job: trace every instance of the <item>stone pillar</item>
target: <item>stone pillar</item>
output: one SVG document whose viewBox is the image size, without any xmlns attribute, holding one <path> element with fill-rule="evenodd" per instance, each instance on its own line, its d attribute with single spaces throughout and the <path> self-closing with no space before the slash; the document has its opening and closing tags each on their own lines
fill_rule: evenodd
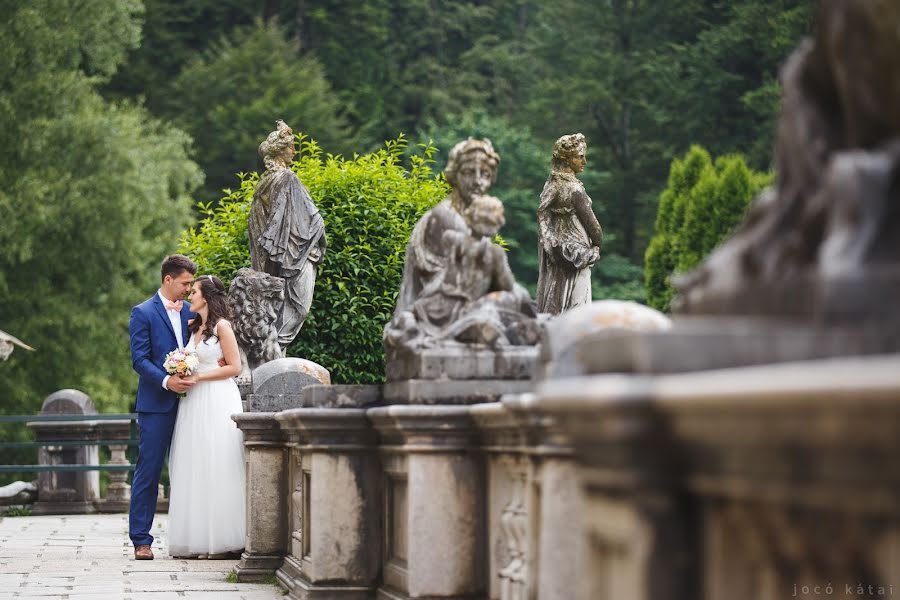
<svg viewBox="0 0 900 600">
<path fill-rule="evenodd" d="M 582 498 L 583 525 L 580 534 L 585 568 L 579 569 L 577 600 L 612 598 L 627 600 L 650 600 L 658 598 L 677 600 L 699 598 L 692 561 L 699 553 L 696 536 L 691 534 L 692 516 L 685 508 L 678 482 L 684 474 L 681 450 L 673 438 L 669 422 L 653 403 L 654 382 L 649 377 L 609 375 L 591 378 L 560 379 L 545 384 L 538 395 L 522 407 L 531 405 L 543 414 L 551 415 L 574 447 Z M 570 502 L 565 498 L 572 492 L 556 487 L 561 477 L 568 481 L 567 467 L 557 464 L 544 474 L 544 489 L 559 495 L 556 510 L 546 509 L 548 515 Z M 557 519 L 553 537 L 568 536 L 575 531 L 563 521 Z M 547 523 L 544 528 L 549 532 L 554 527 Z"/>
<path fill-rule="evenodd" d="M 95 503 L 99 498 L 99 475 L 98 471 L 64 472 L 40 472 L 38 479 L 38 500 L 33 507 L 33 514 L 82 514 L 95 512 Z M 98 446 L 94 445 L 76 446 L 53 446 L 52 441 L 96 440 L 96 421 L 52 421 L 48 422 L 28 422 L 28 427 L 34 431 L 37 441 L 51 443 L 40 448 L 38 462 L 42 465 L 76 464 L 80 465 L 99 464 Z M 93 415 L 98 414 L 89 396 L 75 389 L 65 389 L 53 393 L 44 400 L 40 415 Z"/>
<path fill-rule="evenodd" d="M 362 408 L 300 408 L 280 412 L 276 417 L 291 437 L 289 508 L 290 550 L 277 574 L 278 580 L 287 588 L 294 599 L 367 600 L 372 597 L 380 576 L 382 531 L 381 476 L 375 433 Z"/>
<path fill-rule="evenodd" d="M 529 511 L 533 511 L 534 489 L 529 456 L 523 456 L 521 433 L 513 416 L 500 402 L 472 405 L 470 412 L 480 431 L 482 447 L 486 454 L 486 520 L 488 541 L 487 572 L 487 597 L 491 600 L 507 600 L 511 598 L 528 598 L 531 568 L 534 561 L 534 540 L 536 533 L 530 525 Z"/>
<path fill-rule="evenodd" d="M 273 413 L 251 413 L 232 414 L 233 419 L 244 434 L 247 498 L 247 537 L 244 551 L 235 570 L 239 581 L 258 581 L 273 574 L 281 565 L 288 547 L 287 538 L 288 482 L 286 437 Z"/>
<path fill-rule="evenodd" d="M 108 464 L 125 467 L 130 465 L 126 455 L 128 446 L 124 443 L 131 437 L 131 420 L 110 420 L 108 421 L 98 421 L 96 429 L 98 437 L 103 440 L 122 440 L 123 444 L 109 444 L 110 460 Z M 96 503 L 98 512 L 116 513 L 128 512 L 131 498 L 131 487 L 128 483 L 128 470 L 109 471 L 110 482 L 106 491 L 106 497 Z"/>
<path fill-rule="evenodd" d="M 483 597 L 485 590 L 485 565 L 484 471 L 475 427 L 468 406 L 406 406 L 398 405 L 369 409 L 368 415 L 382 437 L 381 453 L 385 482 L 385 552 L 382 584 L 377 595 L 380 600 L 435 599 L 457 599 Z"/>
</svg>

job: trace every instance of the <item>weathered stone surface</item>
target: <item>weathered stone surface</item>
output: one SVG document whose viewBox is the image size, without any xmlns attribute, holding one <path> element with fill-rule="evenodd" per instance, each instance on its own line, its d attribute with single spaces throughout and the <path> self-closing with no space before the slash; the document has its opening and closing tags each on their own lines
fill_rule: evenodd
<svg viewBox="0 0 900 600">
<path fill-rule="evenodd" d="M 48 396 L 43 402 L 40 414 L 45 415 L 63 415 L 67 414 L 78 415 L 84 415 L 97 414 L 97 411 L 90 397 L 86 394 L 78 390 L 72 389 L 63 389 L 55 392 Z"/>
<path fill-rule="evenodd" d="M 604 375 L 546 381 L 531 401 L 532 407 L 555 418 L 574 444 L 585 504 L 583 536 L 589 568 L 582 572 L 586 599 L 609 589 L 610 575 L 621 585 L 619 597 L 694 599 L 701 584 L 715 596 L 753 600 L 759 597 L 753 590 L 785 590 L 790 597 L 797 572 L 805 573 L 801 585 L 835 580 L 886 584 L 896 571 L 896 560 L 886 560 L 871 550 L 892 548 L 900 534 L 900 472 L 890 467 L 900 454 L 896 431 L 900 424 L 898 372 L 900 358 L 897 354 L 788 363 L 672 375 Z M 748 584 L 728 593 L 736 572 Z"/>
<path fill-rule="evenodd" d="M 474 404 L 497 401 L 502 395 L 528 392 L 534 387 L 530 380 L 507 380 L 493 379 L 487 380 L 473 379 L 461 380 L 439 379 L 411 379 L 385 383 L 383 389 L 383 394 L 386 404 L 414 404 L 425 405 L 448 404 Z"/>
<path fill-rule="evenodd" d="M 384 335 L 387 381 L 445 376 L 455 378 L 447 372 L 455 369 L 465 378 L 500 378 L 506 376 L 487 370 L 489 360 L 472 357 L 484 349 L 501 353 L 510 348 L 535 345 L 539 339 L 543 321 L 527 291 L 515 281 L 504 250 L 492 241 L 504 221 L 502 202 L 486 193 L 494 181 L 500 158 L 488 140 L 470 139 L 458 144 L 451 150 L 445 174 L 452 187 L 451 196 L 424 214 L 415 227 L 406 250 L 403 280 L 392 320 L 385 326 Z M 455 353 L 461 362 L 454 367 L 436 357 Z M 461 356 L 460 346 L 471 349 L 469 355 Z M 430 358 L 419 358 L 423 353 L 431 353 Z M 512 368 L 513 377 L 521 376 Z"/>
<path fill-rule="evenodd" d="M 381 472 L 376 451 L 377 438 L 362 408 L 301 408 L 280 412 L 276 417 L 290 437 L 292 450 L 290 496 L 291 541 L 289 554 L 276 576 L 296 598 L 334 598 L 348 600 L 370 598 L 379 577 L 381 564 L 382 506 Z"/>
<path fill-rule="evenodd" d="M 248 397 L 248 407 L 249 411 L 274 412 L 304 406 L 303 390 L 309 385 L 330 385 L 330 373 L 323 367 L 312 361 L 295 357 L 289 357 L 267 362 L 252 372 L 251 393 Z"/>
<path fill-rule="evenodd" d="M 387 381 L 399 381 L 409 379 L 443 380 L 500 379 L 530 379 L 538 353 L 536 346 L 508 346 L 491 349 L 483 346 L 457 344 L 423 349 L 413 354 L 406 354 L 387 364 Z"/>
<path fill-rule="evenodd" d="M 665 331 L 671 327 L 670 319 L 658 311 L 635 302 L 614 300 L 602 300 L 574 308 L 554 318 L 545 330 L 540 347 L 540 358 L 534 372 L 535 381 L 551 377 L 569 376 L 584 373 L 584 362 L 597 360 L 596 356 L 582 349 L 586 340 L 618 339 L 626 331 Z M 599 341 L 589 349 L 599 351 L 605 359 L 618 365 L 629 360 L 628 349 L 612 344 L 605 346 Z"/>
<path fill-rule="evenodd" d="M 539 241 L 539 275 L 537 287 L 537 307 L 542 312 L 557 314 L 591 302 L 591 267 L 599 259 L 602 242 L 602 229 L 591 207 L 592 201 L 575 175 L 585 169 L 587 144 L 583 133 L 561 136 L 554 144 L 551 172 L 541 194 L 537 212 Z"/>
<path fill-rule="evenodd" d="M 293 131 L 283 121 L 277 120 L 276 127 L 259 146 L 259 154 L 263 158 L 266 168 L 255 188 L 248 223 L 248 233 L 251 263 L 254 270 L 270 274 L 284 281 L 284 301 L 278 308 L 277 328 L 278 342 L 283 350 L 287 348 L 301 329 L 312 303 L 317 265 L 322 260 L 326 247 L 324 222 L 308 191 L 290 167 L 295 152 Z"/>
<path fill-rule="evenodd" d="M 228 303 L 234 317 L 234 331 L 241 351 L 242 371 L 238 378 L 239 383 L 249 382 L 251 372 L 263 364 L 283 357 L 283 351 L 278 342 L 278 334 L 277 319 L 284 301 L 284 280 L 252 269 L 242 268 L 234 276 L 228 290 Z"/>
<path fill-rule="evenodd" d="M 33 509 L 33 514 L 71 514 L 95 512 L 95 502 L 100 498 L 99 475 L 97 471 L 81 472 L 43 472 L 38 474 L 38 500 Z M 46 442 L 56 440 L 97 440 L 97 421 L 55 421 L 50 422 L 29 422 L 28 426 L 35 434 L 37 441 Z M 41 415 L 85 415 L 98 414 L 89 396 L 75 389 L 62 389 L 48 396 L 42 404 Z M 67 464 L 99 464 L 99 446 L 66 447 L 47 445 L 38 450 L 38 462 L 42 465 Z"/>
<path fill-rule="evenodd" d="M 248 516 L 246 545 L 239 564 L 234 568 L 239 581 L 260 581 L 273 575 L 282 564 L 287 550 L 287 538 L 288 452 L 286 447 L 287 435 L 281 428 L 273 412 L 246 412 L 231 416 L 244 435 Z"/>
<path fill-rule="evenodd" d="M 367 414 L 382 438 L 382 466 L 385 474 L 386 546 L 384 584 L 379 590 L 379 598 L 445 598 L 482 597 L 485 589 L 484 525 L 483 498 L 485 491 L 483 463 L 472 450 L 477 447 L 478 436 L 468 407 L 434 406 L 391 406 L 370 409 Z"/>
<path fill-rule="evenodd" d="M 382 400 L 381 385 L 311 385 L 304 388 L 303 395 L 303 407 L 320 408 L 362 408 L 380 404 Z"/>
<path fill-rule="evenodd" d="M 866 326 L 836 325 L 824 327 L 781 319 L 709 317 L 674 317 L 672 329 L 662 332 L 596 331 L 578 340 L 564 352 L 552 376 L 558 377 L 617 372 L 634 373 L 674 373 L 842 356 L 893 352 L 897 340 L 875 324 Z"/>
</svg>

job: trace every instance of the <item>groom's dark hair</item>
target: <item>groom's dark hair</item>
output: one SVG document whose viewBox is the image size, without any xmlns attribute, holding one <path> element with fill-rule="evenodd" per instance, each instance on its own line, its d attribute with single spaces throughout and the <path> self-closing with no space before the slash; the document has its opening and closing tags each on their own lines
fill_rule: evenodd
<svg viewBox="0 0 900 600">
<path fill-rule="evenodd" d="M 186 271 L 195 276 L 197 269 L 197 265 L 184 255 L 178 254 L 173 254 L 164 259 L 161 266 L 161 280 L 164 280 L 167 275 L 176 278 Z"/>
</svg>

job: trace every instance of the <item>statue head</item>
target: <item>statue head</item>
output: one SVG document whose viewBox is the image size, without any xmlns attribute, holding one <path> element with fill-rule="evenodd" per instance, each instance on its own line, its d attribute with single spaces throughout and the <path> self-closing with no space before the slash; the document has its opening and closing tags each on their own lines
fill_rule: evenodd
<svg viewBox="0 0 900 600">
<path fill-rule="evenodd" d="M 500 156 L 494 149 L 489 139 L 477 140 L 470 137 L 466 140 L 458 143 L 451 149 L 448 158 L 448 162 L 444 172 L 446 178 L 454 190 L 454 195 L 460 199 L 464 206 L 469 204 L 474 196 L 485 194 L 495 182 Z"/>
<path fill-rule="evenodd" d="M 463 212 L 463 216 L 475 237 L 492 237 L 496 235 L 505 223 L 504 209 L 501 201 L 494 196 L 484 195 L 475 195 L 468 206 Z"/>
<path fill-rule="evenodd" d="M 565 166 L 570 168 L 576 173 L 583 170 L 586 160 L 585 156 L 587 144 L 585 136 L 579 133 L 568 135 L 564 135 L 557 140 L 554 145 L 552 159 L 552 167 L 557 168 Z"/>
<path fill-rule="evenodd" d="M 292 129 L 283 121 L 279 119 L 276 123 L 276 130 L 272 132 L 267 136 L 266 140 L 261 143 L 258 149 L 259 155 L 263 158 L 266 168 L 270 169 L 278 167 L 287 167 L 292 161 L 294 154 L 294 137 Z"/>
</svg>

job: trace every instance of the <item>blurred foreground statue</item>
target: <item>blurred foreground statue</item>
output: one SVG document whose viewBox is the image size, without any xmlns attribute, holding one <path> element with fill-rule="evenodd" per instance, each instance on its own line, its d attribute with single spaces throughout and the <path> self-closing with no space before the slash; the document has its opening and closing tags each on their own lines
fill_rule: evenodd
<svg viewBox="0 0 900 600">
<path fill-rule="evenodd" d="M 0 331 L 0 360 L 6 361 L 14 349 L 15 345 L 27 350 L 34 351 L 34 349 L 15 337 L 1 330 Z"/>
<path fill-rule="evenodd" d="M 413 230 L 406 252 L 403 278 L 393 319 L 385 326 L 384 337 L 388 380 L 419 378 L 428 379 L 438 371 L 446 378 L 470 379 L 476 377 L 461 367 L 451 369 L 456 375 L 450 375 L 445 366 L 455 360 L 459 365 L 463 353 L 475 351 L 488 352 L 483 361 L 491 367 L 481 369 L 479 377 L 501 379 L 528 376 L 525 368 L 512 377 L 494 370 L 494 353 L 509 353 L 508 347 L 533 347 L 539 340 L 541 331 L 535 304 L 525 289 L 515 281 L 502 248 L 492 241 L 504 221 L 502 202 L 486 193 L 494 182 L 500 158 L 489 141 L 470 138 L 454 146 L 449 155 L 445 175 L 452 188 L 450 196 L 423 215 Z M 425 356 L 430 350 L 437 367 L 427 369 Z"/>
<path fill-rule="evenodd" d="M 537 212 L 539 229 L 539 276 L 537 288 L 537 307 L 542 312 L 556 314 L 591 302 L 591 267 L 599 258 L 602 241 L 602 229 L 591 207 L 592 202 L 576 174 L 584 169 L 586 161 L 586 139 L 581 133 L 559 137 L 554 145 L 551 171 L 540 197 L 540 204 Z"/>
<path fill-rule="evenodd" d="M 696 270 L 675 282 L 681 294 L 675 310 L 692 314 L 810 315 L 831 323 L 857 323 L 860 316 L 890 315 L 890 321 L 900 324 L 894 302 L 900 292 L 900 39 L 900 4 L 894 0 L 874 0 L 867 2 L 820 2 L 814 39 L 803 42 L 783 68 L 783 105 L 777 136 L 777 184 L 754 201 L 741 228 Z"/>
<path fill-rule="evenodd" d="M 264 159 L 266 170 L 257 185 L 252 202 L 248 226 L 251 263 L 254 270 L 266 273 L 284 279 L 284 301 L 277 318 L 278 341 L 283 351 L 294 340 L 307 316 L 313 297 L 317 265 L 322 259 L 327 245 L 323 220 L 308 191 L 290 167 L 295 152 L 293 131 L 280 119 L 275 130 L 259 145 L 259 154 Z"/>
</svg>

